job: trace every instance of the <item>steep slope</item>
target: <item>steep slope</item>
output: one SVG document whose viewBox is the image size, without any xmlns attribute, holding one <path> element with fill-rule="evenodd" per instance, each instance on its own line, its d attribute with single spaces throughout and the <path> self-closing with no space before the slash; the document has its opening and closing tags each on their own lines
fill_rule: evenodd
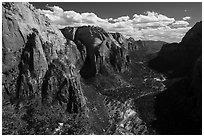
<svg viewBox="0 0 204 137">
<path fill-rule="evenodd" d="M 52 25 L 47 17 L 41 14 L 41 12 L 28 3 L 3 3 L 2 9 L 3 35 L 2 57 L 3 62 L 2 66 L 3 92 L 3 134 L 83 134 L 104 134 L 110 123 L 109 121 L 110 117 L 104 102 L 104 96 L 100 94 L 106 90 L 103 89 L 115 88 L 124 83 L 116 73 L 124 72 L 127 68 L 128 60 L 128 56 L 127 45 L 123 44 L 124 38 L 122 38 L 122 43 L 118 43 L 111 35 L 100 28 L 87 26 L 77 28 L 70 28 L 71 32 L 69 36 Z M 15 123 L 16 119 L 19 119 L 19 123 Z M 65 32 L 70 29 L 65 28 Z M 14 121 L 15 126 L 11 126 Z M 118 38 L 123 36 L 119 34 Z"/>
<path fill-rule="evenodd" d="M 156 70 L 167 74 L 168 78 L 166 82 L 167 90 L 157 96 L 155 107 L 156 112 L 158 119 L 153 123 L 160 134 L 201 134 L 202 132 L 202 95 L 201 97 L 202 91 L 202 31 L 202 22 L 198 22 L 188 31 L 180 43 L 173 43 L 164 45 L 156 58 L 149 61 L 149 66 Z"/>
<path fill-rule="evenodd" d="M 101 74 L 108 73 L 110 72 L 112 68 L 117 71 L 121 72 L 125 71 L 126 68 L 124 68 L 125 64 L 129 63 L 128 62 L 126 58 L 128 56 L 127 43 L 118 43 L 110 34 L 106 32 L 102 29 L 97 27 L 86 26 L 82 26 L 82 27 L 75 28 L 67 27 L 61 30 L 67 40 L 72 40 L 76 43 L 79 50 L 83 59 L 84 63 L 81 70 L 80 71 L 81 76 L 84 78 L 90 78 L 96 76 L 96 74 L 101 73 Z M 122 42 L 125 41 L 123 37 Z M 118 36 L 121 37 L 123 36 Z"/>
<path fill-rule="evenodd" d="M 16 116 L 18 111 L 25 110 L 20 118 L 20 122 L 28 124 L 22 126 L 29 131 L 34 129 L 34 134 L 39 134 L 45 132 L 43 123 L 41 130 L 39 125 L 35 128 L 33 127 L 39 122 L 43 122 L 39 119 L 34 120 L 37 114 L 43 112 L 42 109 L 49 109 L 48 113 L 52 113 L 52 106 L 67 112 L 74 113 L 82 113 L 87 115 L 86 101 L 81 88 L 80 80 L 80 76 L 78 73 L 77 68 L 81 68 L 80 63 L 80 54 L 75 43 L 67 41 L 58 29 L 51 25 L 49 20 L 37 10 L 28 3 L 2 3 L 2 26 L 3 24 L 2 39 L 3 44 L 2 49 L 3 53 L 2 58 L 2 83 L 3 87 L 2 91 L 3 99 L 3 110 L 11 109 L 11 112 L 3 111 L 3 127 L 11 131 L 15 134 L 28 134 L 20 131 L 20 133 L 15 133 L 15 129 L 8 129 L 13 127 L 9 127 L 13 121 L 5 121 L 8 119 L 7 114 L 14 112 L 14 116 Z M 62 113 L 62 112 L 56 110 L 55 114 Z M 7 134 L 7 130 L 3 130 L 3 133 Z M 57 127 L 56 123 L 52 127 Z M 24 117 L 30 117 L 28 118 L 22 118 Z"/>
<path fill-rule="evenodd" d="M 155 96 L 166 88 L 163 84 L 165 77 L 159 73 L 157 73 L 148 68 L 144 62 L 147 55 L 154 53 L 159 50 L 160 45 L 155 48 L 151 42 L 136 41 L 136 45 L 131 45 L 135 48 L 132 48 L 129 40 L 119 33 L 110 33 L 103 30 L 102 28 L 93 26 L 67 27 L 59 30 L 51 24 L 49 19 L 38 10 L 28 3 L 2 3 L 2 25 L 3 23 L 2 38 L 2 86 L 3 103 L 2 110 L 2 122 L 3 134 L 47 134 L 51 135 L 62 134 L 97 134 L 110 135 L 114 134 L 121 135 L 129 135 L 158 134 L 157 130 L 161 133 L 162 127 L 157 128 L 157 123 L 154 130 L 150 123 L 156 119 L 153 106 L 155 102 Z M 188 95 L 190 96 L 193 90 L 200 90 L 200 71 L 201 59 L 196 63 L 190 84 L 191 89 Z M 155 109 L 159 119 L 162 106 L 158 106 L 160 100 L 156 100 L 156 105 Z M 196 113 L 195 117 L 199 116 L 197 120 L 199 121 L 200 114 L 197 110 L 201 108 L 197 105 L 190 114 Z M 200 104 L 201 99 L 193 103 Z M 188 38 L 195 34 L 188 33 Z M 201 92 L 195 92 L 199 94 L 193 97 L 198 97 Z M 165 104 L 161 98 L 161 103 Z M 183 96 L 183 93 L 178 96 Z M 171 111 L 166 111 L 170 114 Z"/>
<path fill-rule="evenodd" d="M 202 52 L 202 22 L 198 22 L 187 32 L 180 43 L 173 43 L 164 45 L 156 58 L 155 58 L 150 61 L 149 62 L 149 66 L 152 68 L 164 73 L 167 73 L 173 77 L 182 76 L 192 71 L 193 67 L 193 65 L 198 57 L 201 56 Z"/>
<path fill-rule="evenodd" d="M 137 96 L 142 93 L 133 93 L 138 91 L 131 86 L 121 77 L 121 73 L 125 73 L 128 69 L 129 61 L 129 57 L 127 49 L 128 44 L 125 38 L 119 33 L 113 33 L 111 34 L 106 32 L 102 29 L 97 27 L 89 26 L 85 26 L 76 28 L 67 27 L 61 30 L 65 37 L 69 40 L 73 39 L 77 45 L 84 59 L 84 65 L 80 71 L 80 73 L 84 79 L 83 87 L 87 89 L 83 91 L 87 96 L 88 106 L 94 106 L 94 111 L 97 115 L 93 116 L 92 119 L 99 119 L 95 122 L 98 124 L 93 124 L 97 130 L 102 129 L 105 131 L 103 134 L 135 134 L 127 130 L 128 126 L 126 127 L 121 127 L 119 123 L 123 121 L 124 124 L 129 122 L 137 126 L 133 129 L 136 134 L 140 130 L 139 128 L 142 120 L 137 117 L 140 122 L 138 123 L 134 121 L 134 119 L 128 117 L 132 117 L 137 114 L 134 112 L 134 114 L 129 116 L 124 116 L 129 110 L 133 111 L 129 108 L 125 109 L 120 107 L 129 104 L 131 107 L 129 99 L 134 96 L 131 95 L 135 94 Z M 90 70 L 90 64 L 92 67 L 92 74 L 87 76 L 89 72 L 83 74 L 83 68 L 86 67 L 88 72 Z M 99 116 L 104 116 L 108 114 L 109 116 L 109 122 L 101 122 L 106 120 Z M 100 109 L 106 107 L 111 109 Z M 110 123 L 111 125 L 107 127 L 107 123 Z M 115 121 L 115 117 L 120 120 Z M 100 123 L 103 128 L 99 127 Z M 95 59 L 99 57 L 99 61 Z M 140 129 L 145 131 L 147 129 Z M 92 63 L 87 65 L 86 63 Z M 126 118 L 127 120 L 122 121 Z M 118 126 L 118 128 L 113 128 Z M 89 61 L 87 62 L 87 58 Z M 97 97 L 97 101 L 95 100 Z M 108 98 L 108 102 L 106 101 Z M 106 100 L 102 101 L 99 100 Z M 102 133 L 102 131 L 99 132 Z"/>
</svg>

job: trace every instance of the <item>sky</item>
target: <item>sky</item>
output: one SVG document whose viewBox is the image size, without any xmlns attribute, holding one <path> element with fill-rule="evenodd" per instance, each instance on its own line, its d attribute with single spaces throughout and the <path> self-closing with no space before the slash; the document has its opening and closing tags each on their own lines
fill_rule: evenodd
<svg viewBox="0 0 204 137">
<path fill-rule="evenodd" d="M 101 27 L 105 30 L 109 32 L 119 32 L 128 37 L 132 37 L 136 40 L 157 40 L 169 42 L 180 42 L 182 38 L 189 29 L 197 22 L 202 20 L 202 2 L 60 2 L 30 2 L 51 20 L 54 24 L 60 28 L 66 26 L 72 26 L 93 25 Z"/>
</svg>

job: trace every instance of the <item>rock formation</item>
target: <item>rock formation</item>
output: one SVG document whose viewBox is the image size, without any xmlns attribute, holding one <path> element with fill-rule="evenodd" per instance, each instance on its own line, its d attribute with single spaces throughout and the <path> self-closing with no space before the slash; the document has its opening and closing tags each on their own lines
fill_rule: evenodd
<svg viewBox="0 0 204 137">
<path fill-rule="evenodd" d="M 201 134 L 202 120 L 202 84 L 202 48 L 202 22 L 198 22 L 187 32 L 180 43 L 173 43 L 164 45 L 156 58 L 150 60 L 149 65 L 150 67 L 167 75 L 168 77 L 166 84 L 167 90 L 161 94 L 157 96 L 155 107 L 158 118 L 155 122 L 156 128 L 160 129 L 160 134 Z"/>
<path fill-rule="evenodd" d="M 128 57 L 127 41 L 125 39 L 121 34 L 117 33 L 117 38 L 112 37 L 112 35 L 106 32 L 101 28 L 90 26 L 84 26 L 82 27 L 75 28 L 67 27 L 61 30 L 62 32 L 65 37 L 68 41 L 73 40 L 76 44 L 81 54 L 84 63 L 80 71 L 80 73 L 82 77 L 87 79 L 93 77 L 98 73 L 104 74 L 102 73 L 107 72 L 113 67 L 115 71 L 124 72 L 125 69 L 124 66 L 129 63 L 127 59 Z"/>
<path fill-rule="evenodd" d="M 79 52 L 76 45 L 72 42 L 68 42 L 57 28 L 50 24 L 48 19 L 28 3 L 3 3 L 2 21 L 3 23 L 3 46 L 2 44 L 3 55 L 2 59 L 3 63 L 2 77 L 3 93 L 9 94 L 9 99 L 14 103 L 19 104 L 26 100 L 36 98 L 41 98 L 44 105 L 46 104 L 50 105 L 57 100 L 60 104 L 65 103 L 65 109 L 72 109 L 77 112 L 76 107 L 81 110 L 85 105 L 84 98 L 80 84 L 80 76 L 76 68 L 81 60 Z M 73 105 L 74 109 L 68 105 L 74 101 L 78 105 Z"/>
<path fill-rule="evenodd" d="M 197 58 L 201 56 L 202 52 L 202 22 L 198 22 L 187 32 L 180 43 L 173 43 L 164 45 L 156 58 L 155 58 L 149 62 L 149 66 L 154 69 L 156 69 L 156 70 L 167 74 L 173 76 L 171 77 L 183 76 L 186 74 L 191 72 L 193 68 L 195 62 Z"/>
<path fill-rule="evenodd" d="M 160 49 L 162 41 L 155 49 L 153 42 L 139 41 L 132 39 L 126 40 L 124 36 L 119 33 L 110 33 L 99 27 L 92 26 L 66 27 L 62 29 L 58 29 L 40 10 L 36 9 L 29 3 L 20 3 L 4 2 L 2 5 L 2 97 L 3 101 L 2 112 L 2 119 L 3 134 L 108 134 L 154 134 L 150 126 L 153 110 L 149 111 L 146 117 L 144 112 L 140 113 L 137 106 L 144 108 L 154 99 L 154 95 L 162 92 L 164 88 L 163 81 L 163 75 L 157 73 L 145 66 L 145 61 L 146 55 L 153 54 Z M 183 106 L 190 105 L 180 110 L 182 113 L 187 113 L 190 119 L 196 126 L 200 126 L 201 110 L 200 106 L 201 100 L 200 96 L 201 92 L 201 54 L 200 23 L 189 31 L 177 48 L 172 47 L 172 51 L 164 45 L 157 57 L 163 56 L 162 52 L 180 52 L 180 48 L 181 50 L 189 52 L 179 55 L 183 57 L 179 61 L 186 58 L 190 51 L 193 51 L 190 62 L 181 64 L 181 68 L 191 68 L 192 75 L 182 75 L 182 80 L 171 88 L 168 89 L 167 93 L 173 90 L 182 91 L 177 93 L 171 92 L 174 95 L 178 95 L 178 99 L 183 98 L 183 103 L 174 109 L 171 106 L 167 113 L 173 114 Z M 173 67 L 169 70 L 162 66 L 162 72 L 168 73 L 168 71 L 179 72 L 180 68 Z M 158 105 L 155 109 L 159 117 L 164 107 Z M 146 95 L 150 95 L 150 101 L 145 102 Z M 152 62 L 156 62 L 151 60 L 153 69 L 159 68 Z M 165 105 L 163 98 L 156 101 Z M 177 57 L 177 53 L 173 53 L 173 59 Z M 178 104 L 176 99 L 174 105 Z M 195 49 L 191 46 L 195 44 Z M 187 92 L 182 92 L 187 88 Z M 172 95 L 169 99 L 174 98 Z M 160 60 L 156 58 L 153 60 Z"/>
<path fill-rule="evenodd" d="M 31 117 L 25 119 L 29 123 L 26 128 L 30 130 L 30 126 L 34 125 L 31 116 L 33 117 L 32 111 L 36 111 L 31 102 L 35 102 L 40 109 L 57 107 L 70 114 L 79 114 L 79 116 L 88 119 L 92 129 L 90 132 L 96 132 L 100 134 L 104 133 L 105 128 L 108 128 L 108 115 L 105 110 L 101 95 L 99 93 L 92 85 L 86 85 L 86 83 L 81 80 L 81 77 L 85 79 L 95 78 L 98 73 L 102 76 L 100 77 L 112 75 L 117 72 L 123 72 L 127 69 L 128 57 L 127 43 L 120 33 L 117 34 L 117 38 L 122 38 L 122 41 L 115 40 L 111 34 L 98 27 L 88 26 L 84 26 L 76 28 L 67 27 L 60 30 L 50 23 L 50 20 L 38 10 L 28 3 L 8 3 L 6 2 L 2 4 L 2 21 L 3 25 L 2 48 L 2 69 L 3 101 L 15 106 L 16 111 L 25 108 L 27 108 L 25 116 Z M 97 109 L 94 113 L 88 109 Z M 102 82 L 98 81 L 98 85 Z M 92 96 L 96 97 L 94 100 Z M 95 102 L 98 97 L 97 103 Z"/>
<path fill-rule="evenodd" d="M 137 41 L 133 40 L 135 39 L 131 37 L 127 39 L 128 43 L 128 49 L 131 51 L 139 50 L 140 49 L 144 46 L 141 40 Z"/>
</svg>

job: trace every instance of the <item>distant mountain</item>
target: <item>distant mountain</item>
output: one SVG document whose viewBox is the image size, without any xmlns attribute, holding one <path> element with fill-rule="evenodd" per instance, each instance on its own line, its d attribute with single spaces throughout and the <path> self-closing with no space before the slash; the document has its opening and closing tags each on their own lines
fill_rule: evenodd
<svg viewBox="0 0 204 137">
<path fill-rule="evenodd" d="M 128 44 L 128 48 L 130 52 L 134 52 L 138 53 L 133 56 L 138 56 L 134 58 L 137 58 L 139 60 L 145 60 L 143 61 L 151 59 L 157 55 L 157 54 L 165 43 L 166 44 L 168 43 L 161 41 L 147 41 L 149 40 L 143 41 L 141 40 L 135 41 L 131 36 L 128 40 L 127 38 Z"/>
<path fill-rule="evenodd" d="M 165 43 L 166 45 L 166 42 L 160 41 L 142 41 L 145 48 L 146 46 L 147 49 L 146 54 L 152 54 L 160 51 L 160 50 Z"/>
<path fill-rule="evenodd" d="M 166 42 L 160 41 L 145 40 L 144 42 L 144 40 L 140 40 L 136 41 L 131 37 L 127 39 L 129 44 L 129 48 L 128 46 L 129 50 L 135 51 L 133 50 L 139 50 L 143 48 L 146 48 L 146 53 L 149 54 L 155 53 L 160 51 L 161 47 L 165 44 L 166 44 Z"/>
</svg>

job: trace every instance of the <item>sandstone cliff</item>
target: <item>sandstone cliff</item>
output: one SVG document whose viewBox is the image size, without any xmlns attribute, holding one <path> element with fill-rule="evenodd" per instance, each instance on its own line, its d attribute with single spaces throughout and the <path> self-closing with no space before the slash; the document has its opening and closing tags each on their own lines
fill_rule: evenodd
<svg viewBox="0 0 204 137">
<path fill-rule="evenodd" d="M 67 27 L 61 30 L 62 32 L 65 37 L 68 41 L 73 40 L 76 44 L 78 48 L 84 62 L 84 63 L 80 71 L 81 76 L 84 78 L 90 78 L 95 76 L 99 73 L 108 75 L 110 72 L 112 68 L 117 71 L 122 72 L 124 72 L 126 68 L 123 67 L 130 62 L 127 61 L 128 55 L 127 43 L 123 42 L 126 41 L 120 33 L 114 40 L 114 37 L 110 34 L 106 32 L 101 28 L 88 26 L 84 26 L 82 27 L 75 28 Z M 119 39 L 120 37 L 120 41 L 115 41 Z"/>
<path fill-rule="evenodd" d="M 5 92 L 10 95 L 11 102 L 19 103 L 30 98 L 41 98 L 43 102 L 45 100 L 49 105 L 56 100 L 61 101 L 69 102 L 69 96 L 71 96 L 77 100 L 76 102 L 84 106 L 84 102 L 79 102 L 84 100 L 80 86 L 79 75 L 75 67 L 79 60 L 80 60 L 79 53 L 76 46 L 73 42 L 67 43 L 60 31 L 49 23 L 49 19 L 42 15 L 31 5 L 27 3 L 3 3 L 3 13 L 2 17 L 3 25 L 3 44 L 2 48 L 3 52 L 3 93 Z M 68 95 L 70 91 L 74 95 Z M 58 99 L 63 96 L 64 100 Z"/>
<path fill-rule="evenodd" d="M 80 54 L 75 43 L 71 41 L 66 40 L 60 30 L 51 24 L 49 19 L 28 3 L 2 3 L 2 21 L 3 25 L 2 38 L 3 43 L 2 48 L 3 53 L 2 58 L 2 68 L 3 102 L 11 103 L 17 110 L 29 106 L 26 110 L 27 112 L 25 116 L 29 115 L 29 111 L 33 113 L 33 104 L 30 102 L 35 102 L 39 109 L 47 108 L 51 108 L 54 104 L 64 111 L 71 113 L 82 113 L 87 117 L 87 109 L 86 102 L 81 85 L 79 72 L 81 59 Z M 34 125 L 34 124 L 27 119 L 28 127 Z"/>
<path fill-rule="evenodd" d="M 26 127 L 20 120 L 20 125 L 31 133 L 38 134 L 45 133 L 49 131 L 44 131 L 43 124 L 38 127 L 32 127 L 41 122 L 46 123 L 35 116 L 41 113 L 44 113 L 44 109 L 48 110 L 48 114 L 55 110 L 53 117 L 59 113 L 61 114 L 62 118 L 69 116 L 70 118 L 76 114 L 78 119 L 83 119 L 88 121 L 88 127 L 87 124 L 77 128 L 88 128 L 88 134 L 96 133 L 99 134 L 104 134 L 105 130 L 109 124 L 109 115 L 106 111 L 105 104 L 103 104 L 104 97 L 99 93 L 99 89 L 107 87 L 112 88 L 110 81 L 117 86 L 122 83 L 113 81 L 117 79 L 114 73 L 123 72 L 127 69 L 128 57 L 127 44 L 124 38 L 119 43 L 112 35 L 97 27 L 85 26 L 77 28 L 65 28 L 60 30 L 50 23 L 50 20 L 38 10 L 28 3 L 2 3 L 2 25 L 3 29 L 2 34 L 2 52 L 2 71 L 3 99 L 4 105 L 10 107 L 9 116 L 13 111 L 16 116 L 17 112 L 24 113 L 22 109 L 26 111 L 19 119 L 26 121 Z M 79 131 L 71 130 L 74 126 L 69 124 L 69 128 L 65 128 L 67 133 L 74 134 Z M 11 134 L 28 134 L 23 131 L 15 130 Z M 111 80 L 104 85 L 102 82 L 106 76 Z M 4 125 L 9 121 L 4 120 L 3 124 L 6 129 L 10 127 Z M 92 80 L 91 84 L 87 85 L 88 79 Z M 123 36 L 118 34 L 117 39 Z M 9 107 L 4 107 L 5 111 Z M 77 122 L 77 117 L 73 119 Z M 54 121 L 55 128 L 57 123 Z M 95 87 L 101 87 L 98 89 Z M 4 133 L 8 131 L 4 130 Z M 5 115 L 7 115 L 7 110 Z"/>
</svg>

